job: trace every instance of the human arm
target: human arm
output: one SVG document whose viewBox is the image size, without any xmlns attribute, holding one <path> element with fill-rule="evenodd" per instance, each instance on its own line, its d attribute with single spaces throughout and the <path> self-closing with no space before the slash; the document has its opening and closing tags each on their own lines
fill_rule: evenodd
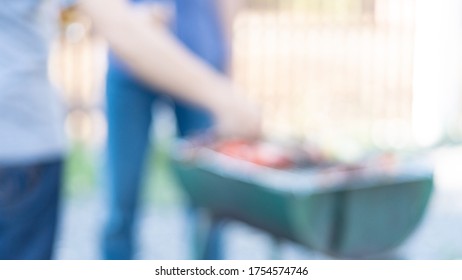
<svg viewBox="0 0 462 280">
<path fill-rule="evenodd" d="M 192 53 L 175 38 L 161 21 L 147 21 L 125 0 L 79 0 L 80 9 L 91 18 L 96 30 L 107 39 L 112 49 L 128 66 L 136 75 L 152 86 L 166 91 L 174 97 L 207 109 L 217 118 L 218 132 L 224 136 L 243 137 L 257 137 L 260 130 L 260 120 L 259 115 L 252 105 L 243 99 L 239 91 L 230 80 L 215 70 Z"/>
</svg>

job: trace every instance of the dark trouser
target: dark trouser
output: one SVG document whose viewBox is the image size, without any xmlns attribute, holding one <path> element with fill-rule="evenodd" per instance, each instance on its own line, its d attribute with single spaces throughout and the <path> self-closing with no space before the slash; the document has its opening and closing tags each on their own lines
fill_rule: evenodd
<svg viewBox="0 0 462 280">
<path fill-rule="evenodd" d="M 32 165 L 12 166 L 0 166 L 0 259 L 21 260 L 43 260 L 52 258 L 58 212 L 61 184 L 62 160 L 56 160 Z"/>
</svg>

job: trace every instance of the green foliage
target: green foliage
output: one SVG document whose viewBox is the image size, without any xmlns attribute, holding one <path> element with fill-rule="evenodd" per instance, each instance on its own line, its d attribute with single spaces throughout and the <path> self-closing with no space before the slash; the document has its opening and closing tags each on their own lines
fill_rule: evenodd
<svg viewBox="0 0 462 280">
<path fill-rule="evenodd" d="M 84 195 L 94 192 L 98 188 L 104 187 L 104 173 L 104 165 L 102 152 L 91 148 L 83 143 L 74 143 L 71 147 L 66 160 L 64 175 L 65 195 L 70 197 Z M 161 142 L 154 146 L 148 156 L 145 169 L 145 176 L 143 181 L 144 187 L 142 191 L 142 199 L 148 203 L 154 203 L 162 205 L 169 205 L 179 203 L 184 199 L 170 170 L 168 151 L 169 145 L 167 141 Z"/>
<path fill-rule="evenodd" d="M 97 186 L 98 176 L 96 160 L 95 156 L 85 144 L 81 143 L 73 143 L 67 156 L 64 173 L 64 182 L 66 195 L 72 196 L 92 191 Z"/>
</svg>

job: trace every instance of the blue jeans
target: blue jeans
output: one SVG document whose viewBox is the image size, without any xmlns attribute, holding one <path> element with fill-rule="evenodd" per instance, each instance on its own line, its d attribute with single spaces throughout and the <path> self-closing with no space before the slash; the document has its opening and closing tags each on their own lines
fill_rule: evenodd
<svg viewBox="0 0 462 280">
<path fill-rule="evenodd" d="M 134 254 L 134 231 L 138 208 L 142 177 L 149 143 L 150 128 L 152 121 L 152 108 L 156 100 L 162 99 L 162 94 L 154 92 L 142 84 L 118 72 L 109 70 L 107 81 L 107 102 L 106 106 L 108 125 L 107 160 L 106 166 L 108 190 L 109 216 L 103 235 L 102 247 L 103 259 L 132 259 Z M 210 115 L 204 111 L 182 103 L 174 102 L 173 107 L 177 120 L 178 131 L 181 137 L 187 136 L 205 130 L 211 126 L 212 122 Z"/>
<path fill-rule="evenodd" d="M 61 184 L 61 178 L 62 160 L 56 160 L 39 164 L 18 166 L 0 166 L 0 259 L 21 260 L 44 260 L 52 258 L 58 212 Z"/>
</svg>

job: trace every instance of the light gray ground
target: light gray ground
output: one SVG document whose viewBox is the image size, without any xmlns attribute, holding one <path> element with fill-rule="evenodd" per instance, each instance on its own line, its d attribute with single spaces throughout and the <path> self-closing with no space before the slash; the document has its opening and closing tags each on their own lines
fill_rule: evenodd
<svg viewBox="0 0 462 280">
<path fill-rule="evenodd" d="M 414 259 L 462 259 L 462 191 L 455 189 L 437 188 L 432 200 L 426 216 L 421 225 L 407 242 L 392 255 L 397 258 Z M 138 259 L 185 259 L 189 258 L 188 226 L 185 212 L 181 206 L 168 205 L 158 206 L 152 203 L 146 203 L 141 215 L 139 237 L 139 251 L 137 255 Z M 102 197 L 97 191 L 89 194 L 66 200 L 64 208 L 57 252 L 57 258 L 62 259 L 99 259 L 98 249 L 100 232 L 105 214 L 104 205 Z M 265 233 L 239 223 L 231 223 L 226 230 L 225 239 L 226 257 L 230 259 L 270 259 L 272 246 L 271 239 Z M 327 257 L 291 243 L 283 243 L 281 255 L 283 259 L 323 259 Z"/>
</svg>

